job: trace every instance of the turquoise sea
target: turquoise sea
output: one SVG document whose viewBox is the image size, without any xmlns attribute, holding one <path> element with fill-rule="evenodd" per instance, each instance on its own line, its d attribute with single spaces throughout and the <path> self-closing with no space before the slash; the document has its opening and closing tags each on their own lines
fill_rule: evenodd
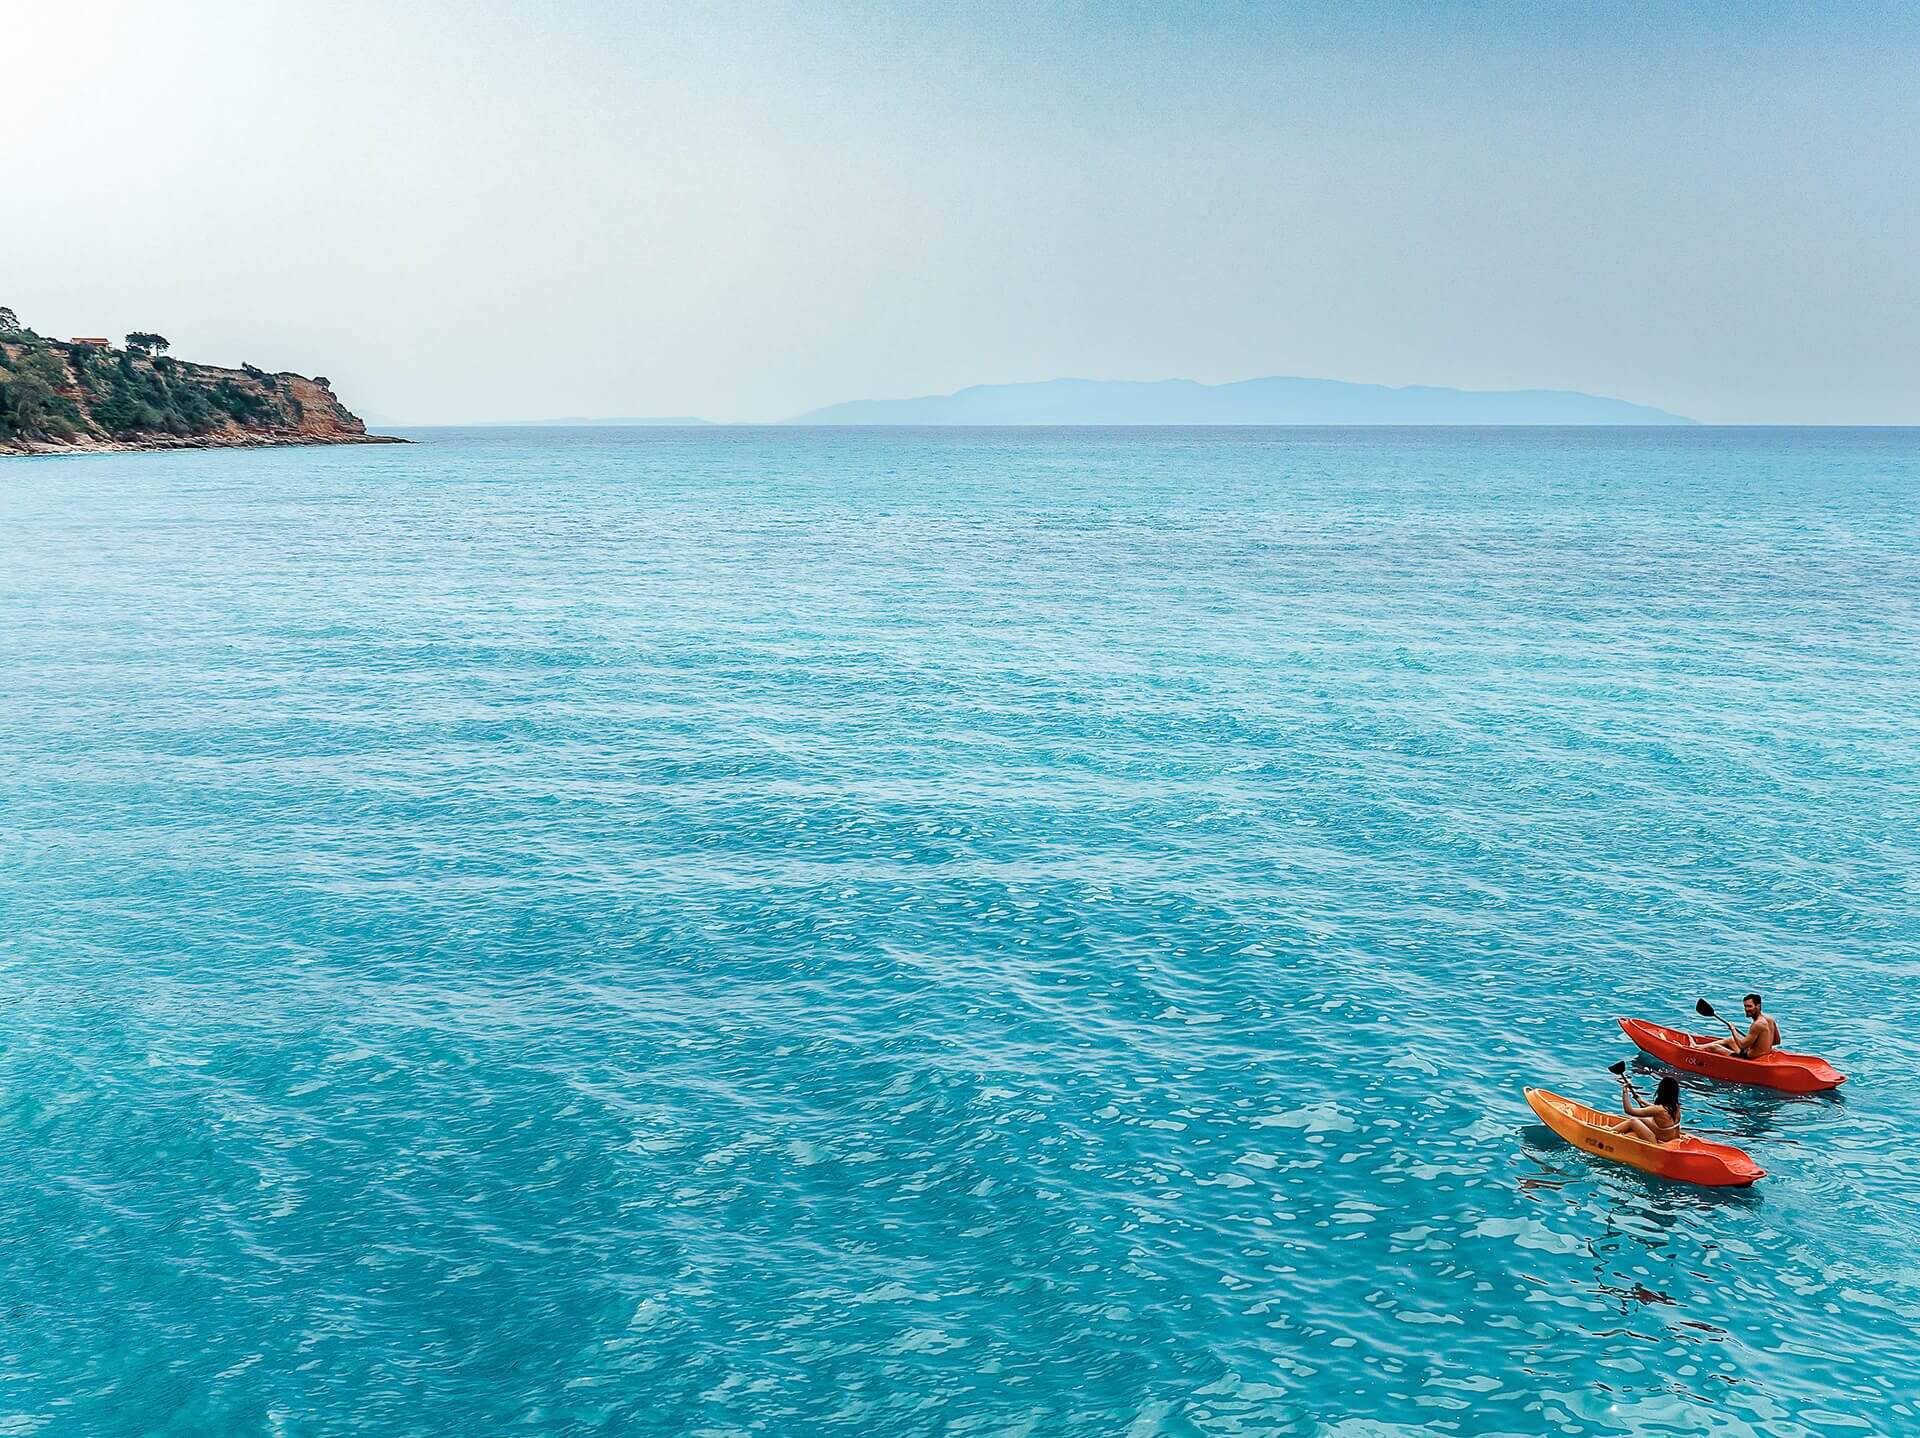
<svg viewBox="0 0 1920 1438">
<path fill-rule="evenodd" d="M 1920 431 L 897 431 L 425 430 L 417 445 L 0 461 L 0 1435 L 1169 1435 L 1904 1434 L 1920 1419 Z M 1594 1161 L 1554 1139 L 1521 1102 L 1524 1082 L 1610 1105 L 1622 1013 L 1681 1023 L 1699 995 L 1729 1007 L 1762 989 L 1791 1046 L 1828 1054 L 1853 1081 L 1818 1099 L 1686 1082 L 1686 1122 L 1749 1147 L 1770 1175 L 1748 1194 L 1692 1190 Z"/>
</svg>

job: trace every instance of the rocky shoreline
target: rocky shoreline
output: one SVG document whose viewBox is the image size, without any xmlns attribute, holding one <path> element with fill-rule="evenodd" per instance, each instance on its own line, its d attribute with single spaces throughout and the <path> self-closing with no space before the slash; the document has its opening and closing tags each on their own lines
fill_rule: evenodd
<svg viewBox="0 0 1920 1438">
<path fill-rule="evenodd" d="M 65 455 L 306 446 L 411 444 L 415 442 L 398 436 L 362 434 L 317 435 L 295 431 L 282 434 L 238 433 L 215 433 L 190 437 L 154 436 L 123 440 L 104 440 L 89 437 L 66 442 L 38 440 L 0 441 L 0 457 L 39 457 Z"/>
</svg>

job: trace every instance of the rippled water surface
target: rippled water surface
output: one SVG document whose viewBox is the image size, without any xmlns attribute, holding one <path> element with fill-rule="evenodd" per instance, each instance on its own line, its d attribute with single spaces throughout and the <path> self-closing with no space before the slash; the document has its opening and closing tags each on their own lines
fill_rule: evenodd
<svg viewBox="0 0 1920 1438">
<path fill-rule="evenodd" d="M 412 448 L 0 460 L 0 1434 L 1306 1434 L 1915 1433 L 1920 1367 L 1920 435 L 1913 432 L 694 432 L 430 431 Z M 1532 1119 L 1524 1082 L 1611 1104 L 1621 1012 L 1680 1023 L 1699 994 L 1732 1007 L 1759 987 L 1788 1035 L 1851 1073 L 1840 1097 L 1797 1098 L 1686 1081 L 1687 1122 L 1750 1148 L 1770 1175 L 1747 1194 L 1690 1190 L 1586 1158 Z"/>
</svg>

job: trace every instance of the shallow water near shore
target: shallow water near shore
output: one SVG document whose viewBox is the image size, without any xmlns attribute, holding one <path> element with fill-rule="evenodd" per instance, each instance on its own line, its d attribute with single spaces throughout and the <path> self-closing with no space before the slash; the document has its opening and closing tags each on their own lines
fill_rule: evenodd
<svg viewBox="0 0 1920 1438">
<path fill-rule="evenodd" d="M 0 1434 L 1316 1434 L 1851 1434 L 1920 1431 L 1920 1064 L 1920 431 L 672 431 L 422 430 L 410 446 L 0 461 Z M 1682 1024 L 1699 995 L 1731 1008 L 1761 988 L 1791 1047 L 1827 1054 L 1852 1081 L 1813 1099 L 1683 1080 L 1687 1125 L 1748 1148 L 1769 1172 L 1752 1192 L 1694 1191 L 1600 1163 L 1554 1139 L 1520 1099 L 1527 1082 L 1610 1105 L 1623 1012 Z"/>
</svg>

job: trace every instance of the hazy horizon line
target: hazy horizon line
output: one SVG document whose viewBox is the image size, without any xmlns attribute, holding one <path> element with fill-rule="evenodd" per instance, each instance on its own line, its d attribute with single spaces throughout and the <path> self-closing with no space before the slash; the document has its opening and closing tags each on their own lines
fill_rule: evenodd
<svg viewBox="0 0 1920 1438">
<path fill-rule="evenodd" d="M 1569 430 L 1682 432 L 1700 430 L 1920 430 L 1920 423 L 1767 421 L 1664 423 L 1598 423 L 1578 424 L 1543 422 L 1484 423 L 1438 422 L 1223 422 L 1208 423 L 1125 422 L 889 423 L 821 423 L 786 420 L 638 420 L 616 417 L 602 418 L 415 421 L 383 417 L 365 421 L 385 428 L 415 430 L 497 428 L 663 429 L 868 430 L 946 430 L 969 431 L 1024 429 L 1041 430 L 1423 430 L 1446 431 L 1503 430 L 1530 431 Z"/>
</svg>

